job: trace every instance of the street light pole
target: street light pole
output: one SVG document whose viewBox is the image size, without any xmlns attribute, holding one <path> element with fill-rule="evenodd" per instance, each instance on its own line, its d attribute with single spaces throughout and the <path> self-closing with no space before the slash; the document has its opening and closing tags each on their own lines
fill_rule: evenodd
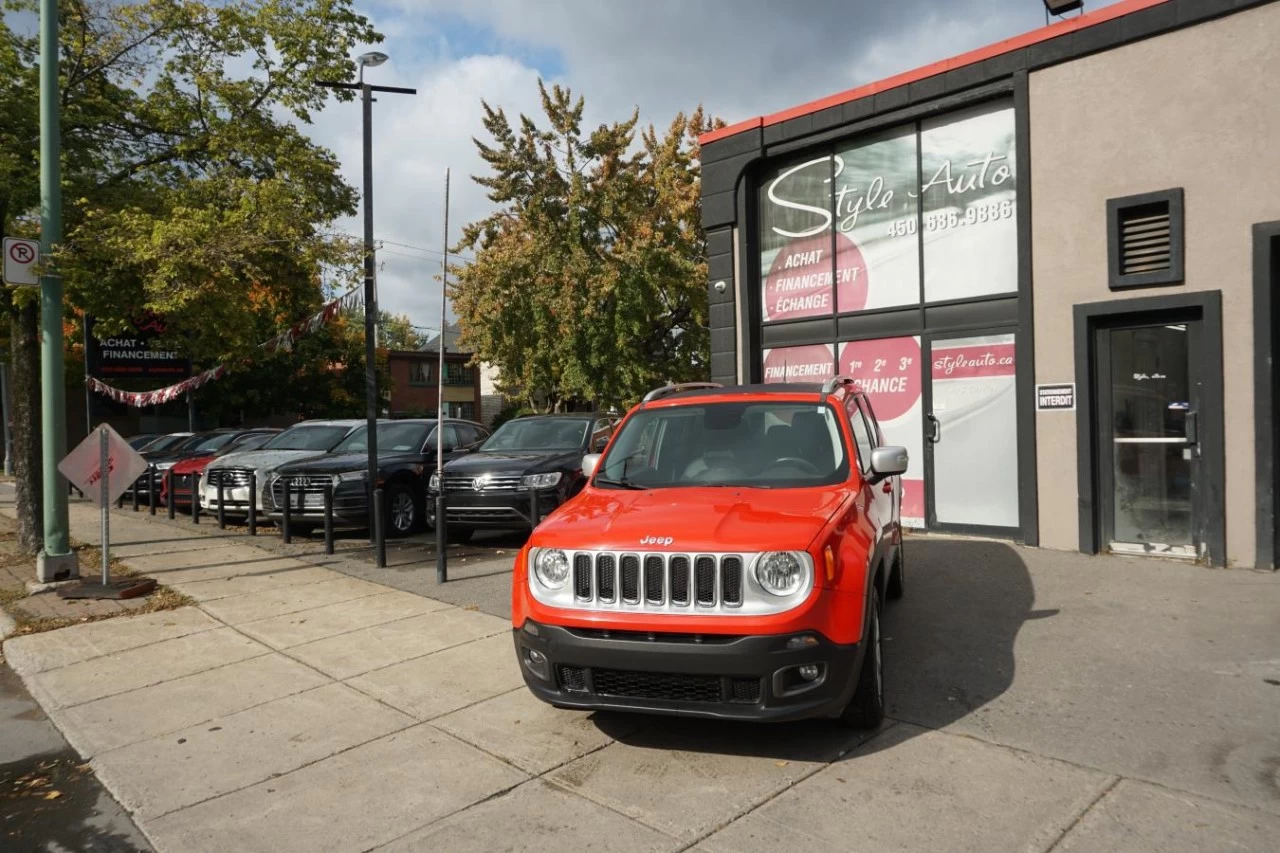
<svg viewBox="0 0 1280 853">
<path fill-rule="evenodd" d="M 41 195 L 41 347 L 43 548 L 37 559 L 37 577 L 41 582 L 78 576 L 78 559 L 69 547 L 68 493 L 61 485 L 57 467 L 66 451 L 64 352 L 63 348 L 63 284 L 61 276 L 51 263 L 54 249 L 62 237 L 60 178 L 59 53 L 58 0 L 40 0 L 40 173 Z"/>
<path fill-rule="evenodd" d="M 375 536 L 374 506 L 377 472 L 377 438 L 376 434 L 378 399 L 376 367 L 377 300 L 374 286 L 376 267 L 373 220 L 372 113 L 373 93 L 380 92 L 416 95 L 416 89 L 376 86 L 364 83 L 363 76 L 364 68 L 380 65 L 388 59 L 387 55 L 379 52 L 370 52 L 357 57 L 358 83 L 317 81 L 317 85 L 328 88 L 359 89 L 361 94 L 362 112 L 364 256 L 365 366 L 367 437 L 367 483 L 370 520 L 369 533 L 371 542 Z"/>
</svg>

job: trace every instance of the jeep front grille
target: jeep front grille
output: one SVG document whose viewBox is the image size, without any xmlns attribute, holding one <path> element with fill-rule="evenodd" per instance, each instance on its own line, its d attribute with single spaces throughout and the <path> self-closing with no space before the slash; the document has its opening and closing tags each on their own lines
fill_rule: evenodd
<svg viewBox="0 0 1280 853">
<path fill-rule="evenodd" d="M 711 675 L 620 670 L 601 668 L 588 668 L 561 665 L 557 668 L 560 689 L 568 693 L 585 694 L 593 693 L 597 696 L 656 701 L 667 703 L 734 704 L 756 704 L 760 702 L 762 691 L 761 679 Z"/>
<path fill-rule="evenodd" d="M 581 604 L 614 607 L 626 610 L 655 611 L 685 610 L 705 612 L 739 608 L 743 602 L 743 556 L 735 554 L 721 555 L 700 555 L 648 553 L 576 552 L 572 556 L 574 599 Z"/>
</svg>

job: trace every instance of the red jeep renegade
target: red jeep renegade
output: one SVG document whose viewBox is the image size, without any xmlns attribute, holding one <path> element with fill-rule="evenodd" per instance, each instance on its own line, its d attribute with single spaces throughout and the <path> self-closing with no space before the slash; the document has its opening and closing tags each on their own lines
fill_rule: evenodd
<svg viewBox="0 0 1280 853">
<path fill-rule="evenodd" d="M 526 683 L 537 697 L 556 706 L 759 720 L 836 716 L 857 727 L 878 726 L 884 713 L 880 620 L 882 601 L 902 596 L 904 566 L 899 518 L 900 479 L 909 464 L 905 448 L 885 445 L 868 399 L 843 375 L 820 385 L 788 384 L 728 387 L 701 383 L 658 388 L 626 416 L 603 455 L 583 458 L 588 485 L 538 526 L 514 564 L 512 608 L 515 648 Z"/>
</svg>

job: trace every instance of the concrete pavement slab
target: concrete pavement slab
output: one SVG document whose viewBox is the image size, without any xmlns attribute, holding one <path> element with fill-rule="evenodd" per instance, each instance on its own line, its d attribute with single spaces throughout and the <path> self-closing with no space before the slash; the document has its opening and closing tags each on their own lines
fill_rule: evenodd
<svg viewBox="0 0 1280 853">
<path fill-rule="evenodd" d="M 72 626 L 55 631 L 12 638 L 4 643 L 4 654 L 10 665 L 19 674 L 28 675 L 162 641 L 217 628 L 221 624 L 193 606 L 178 609 Z"/>
<path fill-rule="evenodd" d="M 218 628 L 163 641 L 102 657 L 95 658 L 33 675 L 28 682 L 31 691 L 49 711 L 100 699 L 268 653 L 270 649 L 228 628 Z"/>
<path fill-rule="evenodd" d="M 432 724 L 507 761 L 534 775 L 540 775 L 590 752 L 602 748 L 652 722 L 649 718 L 637 715 L 579 712 L 557 709 L 535 698 L 522 686 L 512 691 L 435 720 Z"/>
<path fill-rule="evenodd" d="M 178 591 L 187 595 L 199 602 L 205 602 L 237 595 L 246 595 L 268 593 L 284 587 L 316 583 L 339 579 L 345 576 L 329 570 L 299 563 L 273 570 L 260 570 L 213 579 L 182 581 L 166 578 L 166 583 Z"/>
<path fill-rule="evenodd" d="M 766 726 L 703 720 L 672 719 L 644 729 L 612 745 L 574 761 L 545 777 L 554 783 L 633 818 L 650 827 L 690 842 L 743 814 L 815 772 L 869 735 L 844 729 L 834 723 L 812 722 L 805 724 Z"/>
<path fill-rule="evenodd" d="M 310 691 L 296 694 L 153 739 L 107 752 L 93 758 L 94 769 L 123 804 L 143 819 L 152 818 L 252 785 L 278 774 L 282 774 L 411 725 L 413 720 L 341 684 L 330 684 Z"/>
<path fill-rule="evenodd" d="M 890 850 L 945 851 L 1047 850 L 1116 779 L 1105 774 L 982 742 L 899 724 L 704 841 L 697 849 L 703 853 L 775 853 L 781 847 L 799 846 L 806 851 Z"/>
<path fill-rule="evenodd" d="M 170 572 L 201 569 L 225 569 L 224 574 L 211 574 L 206 577 L 216 577 L 255 571 L 262 565 L 292 561 L 293 558 L 277 555 L 248 544 L 228 544 L 208 553 L 198 550 L 169 553 L 162 552 L 130 558 L 128 563 L 140 572 L 159 577 Z M 308 561 L 295 561 L 309 565 Z"/>
<path fill-rule="evenodd" d="M 1085 556 L 1071 553 L 1020 549 L 1002 543 L 914 538 L 908 543 L 907 560 L 927 568 L 912 574 L 909 595 L 887 607 L 885 622 L 889 712 L 896 719 L 974 736 L 1082 765 L 1280 814 L 1280 787 L 1273 783 L 1280 754 L 1280 691 L 1266 679 L 1280 680 L 1280 631 L 1276 631 L 1280 576 L 1246 571 L 1216 571 L 1169 560 Z"/>
<path fill-rule="evenodd" d="M 515 769 L 427 725 L 418 725 L 242 790 L 172 813 L 147 825 L 156 846 L 166 853 L 221 851 L 276 853 L 327 851 L 341 853 L 367 850 L 523 782 L 527 777 Z M 528 828 L 509 822 L 506 832 L 523 833 Z"/>
<path fill-rule="evenodd" d="M 380 853 L 426 853 L 430 851 L 448 851 L 452 853 L 535 853 L 555 853 L 590 850 L 596 853 L 656 853 L 679 850 L 681 842 L 608 809 L 575 796 L 539 780 L 533 780 L 497 798 L 485 801 L 419 830 L 376 850 Z"/>
<path fill-rule="evenodd" d="M 353 687 L 421 720 L 428 720 L 507 692 L 522 684 L 510 636 L 504 633 L 357 676 L 348 682 Z"/>
<path fill-rule="evenodd" d="M 357 675 L 488 636 L 509 634 L 509 626 L 501 620 L 485 614 L 449 607 L 417 616 L 373 626 L 291 648 L 289 654 L 340 681 Z"/>
<path fill-rule="evenodd" d="M 58 722 L 68 740 L 86 757 L 162 735 L 279 698 L 317 688 L 330 682 L 324 676 L 304 665 L 280 655 L 268 654 L 65 709 L 58 716 Z"/>
<path fill-rule="evenodd" d="M 274 648 L 283 649 L 426 613 L 449 608 L 448 604 L 405 592 L 390 590 L 382 593 L 303 611 L 268 618 L 239 625 L 238 629 Z"/>
<path fill-rule="evenodd" d="M 1272 851 L 1280 845 L 1280 818 L 1257 810 L 1208 800 L 1125 779 L 1094 806 L 1066 836 L 1055 850 L 1070 853 L 1143 853 L 1150 850 L 1165 853 L 1200 853 L 1204 851 Z"/>
<path fill-rule="evenodd" d="M 283 614 L 319 607 L 385 592 L 385 587 L 348 577 L 338 577 L 332 580 L 264 592 L 218 599 L 204 603 L 201 607 L 215 617 L 233 625 L 241 624 Z"/>
</svg>

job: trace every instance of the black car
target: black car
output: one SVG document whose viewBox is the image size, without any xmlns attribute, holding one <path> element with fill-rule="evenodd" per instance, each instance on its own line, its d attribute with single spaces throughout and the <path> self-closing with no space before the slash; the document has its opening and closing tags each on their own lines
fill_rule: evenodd
<svg viewBox="0 0 1280 853">
<path fill-rule="evenodd" d="M 212 455 L 221 449 L 230 447 L 253 436 L 264 433 L 272 434 L 279 430 L 263 428 L 250 429 L 236 428 L 223 428 L 188 435 L 183 439 L 174 443 L 153 442 L 140 454 L 155 469 L 154 488 L 158 501 L 164 473 L 181 460 L 198 456 Z M 148 501 L 148 475 L 144 473 L 126 494 L 130 495 L 137 490 L 140 501 Z"/>
<path fill-rule="evenodd" d="M 303 533 L 323 523 L 323 496 L 326 483 L 332 485 L 334 526 L 367 528 L 369 524 L 369 495 L 367 487 L 367 426 L 354 431 L 327 454 L 282 465 L 270 476 L 264 496 L 268 518 L 282 520 L 286 482 L 290 487 L 290 521 L 292 529 Z M 377 487 L 382 488 L 387 536 L 405 536 L 423 525 L 427 476 L 436 468 L 437 422 L 433 419 L 381 420 L 377 427 L 378 469 Z M 490 435 L 483 426 L 469 421 L 445 419 L 443 448 L 446 461 L 470 452 Z"/>
<path fill-rule="evenodd" d="M 477 451 L 446 464 L 443 471 L 448 536 L 465 541 L 478 528 L 527 530 L 579 491 L 585 482 L 582 471 L 582 456 L 602 450 L 612 434 L 615 418 L 596 413 L 525 416 L 504 423 Z M 433 496 L 439 493 L 439 477 L 432 475 L 430 485 Z M 536 494 L 537 518 L 532 517 Z"/>
</svg>

